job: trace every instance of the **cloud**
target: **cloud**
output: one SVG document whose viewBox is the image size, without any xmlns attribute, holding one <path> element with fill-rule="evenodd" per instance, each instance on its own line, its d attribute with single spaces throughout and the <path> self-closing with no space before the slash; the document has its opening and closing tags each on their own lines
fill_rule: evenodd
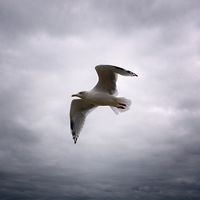
<svg viewBox="0 0 200 200">
<path fill-rule="evenodd" d="M 4 199 L 132 199 L 192 199 L 199 199 L 199 121 L 199 44 L 199 1 L 184 2 L 180 1 L 114 1 L 110 0 L 102 1 L 8 1 L 0 1 L 0 10 L 1 25 L 0 36 L 1 40 L 0 51 L 0 101 L 1 105 L 0 116 L 0 160 L 1 164 L 0 177 L 0 196 Z M 93 88 L 97 81 L 97 75 L 94 69 L 96 64 L 115 64 L 138 74 L 139 78 L 131 78 L 119 76 L 118 81 L 119 96 L 124 96 L 132 100 L 132 105 L 129 111 L 120 115 L 116 116 L 110 108 L 101 107 L 89 114 L 77 144 L 74 146 L 69 127 L 69 111 L 72 93 Z"/>
</svg>

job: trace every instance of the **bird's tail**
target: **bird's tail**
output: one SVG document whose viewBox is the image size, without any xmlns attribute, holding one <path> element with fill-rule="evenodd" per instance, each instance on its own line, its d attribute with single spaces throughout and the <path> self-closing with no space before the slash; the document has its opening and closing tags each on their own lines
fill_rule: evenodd
<svg viewBox="0 0 200 200">
<path fill-rule="evenodd" d="M 115 114 L 119 114 L 119 112 L 124 112 L 130 109 L 131 104 L 131 100 L 127 99 L 123 97 L 118 97 L 120 98 L 116 98 L 116 106 L 114 107 L 115 106 L 110 106 L 111 108 L 115 113 Z"/>
</svg>

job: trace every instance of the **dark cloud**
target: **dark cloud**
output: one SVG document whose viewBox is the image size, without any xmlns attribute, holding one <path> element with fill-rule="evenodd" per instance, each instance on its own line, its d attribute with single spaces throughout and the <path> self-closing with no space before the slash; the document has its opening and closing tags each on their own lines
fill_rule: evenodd
<svg viewBox="0 0 200 200">
<path fill-rule="evenodd" d="M 140 1 L 115 1 L 111 0 L 99 1 L 26 1 L 2 0 L 0 4 L 0 15 L 1 23 L 0 36 L 1 40 L 0 49 L 0 164 L 0 193 L 1 199 L 131 199 L 157 199 L 161 200 L 176 199 L 198 200 L 200 196 L 199 189 L 199 155 L 200 151 L 199 128 L 199 105 L 200 100 L 199 91 L 199 1 L 158 1 L 154 0 Z M 69 127 L 69 108 L 71 99 L 70 95 L 80 90 L 92 88 L 97 81 L 97 75 L 93 67 L 101 63 L 113 64 L 133 71 L 139 75 L 138 79 L 133 79 L 119 76 L 118 83 L 119 95 L 132 99 L 132 106 L 129 112 L 117 116 L 108 108 L 98 108 L 88 116 L 84 128 L 76 145 L 74 146 Z"/>
<path fill-rule="evenodd" d="M 165 30 L 167 35 L 174 37 L 175 33 L 174 31 L 178 32 L 186 25 L 183 23 L 189 23 L 191 18 L 199 16 L 198 7 L 199 9 L 199 2 L 197 1 L 184 2 L 176 1 L 177 2 L 166 1 L 160 2 L 155 0 L 138 2 L 134 1 L 125 1 L 127 2 L 115 1 L 114 5 L 112 0 L 106 1 L 88 1 L 84 2 L 80 1 L 75 1 L 77 2 L 58 0 L 57 2 L 53 1 L 29 1 L 19 1 L 17 2 L 10 0 L 8 1 L 1 1 L 1 20 L 2 26 L 1 30 L 2 32 L 15 38 L 21 35 L 34 34 L 44 32 L 53 36 L 72 35 L 86 32 L 87 34 L 96 29 L 104 29 L 108 31 L 112 31 L 115 30 L 124 34 L 128 34 L 141 28 L 143 29 L 150 28 L 150 29 L 158 27 Z"/>
</svg>

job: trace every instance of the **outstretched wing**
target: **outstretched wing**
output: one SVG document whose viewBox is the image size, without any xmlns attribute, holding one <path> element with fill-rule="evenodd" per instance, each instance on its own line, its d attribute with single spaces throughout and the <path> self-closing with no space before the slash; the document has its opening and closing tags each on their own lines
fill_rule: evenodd
<svg viewBox="0 0 200 200">
<path fill-rule="evenodd" d="M 125 76 L 136 76 L 138 75 L 132 72 L 116 66 L 108 65 L 99 65 L 94 68 L 96 69 L 99 79 L 99 80 L 95 87 L 91 90 L 93 90 L 101 92 L 108 93 L 112 95 L 116 93 L 117 93 L 116 84 L 117 78 L 117 74 L 119 74 Z"/>
<path fill-rule="evenodd" d="M 70 123 L 71 131 L 74 141 L 74 143 L 76 143 L 81 130 L 84 124 L 87 114 L 95 108 L 97 107 L 96 105 L 92 104 L 81 99 L 75 99 L 71 102 L 70 115 Z"/>
</svg>

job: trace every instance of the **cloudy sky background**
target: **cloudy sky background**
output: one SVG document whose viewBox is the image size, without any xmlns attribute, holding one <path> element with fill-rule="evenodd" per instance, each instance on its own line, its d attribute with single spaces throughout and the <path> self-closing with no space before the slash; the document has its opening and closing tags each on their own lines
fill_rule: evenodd
<svg viewBox="0 0 200 200">
<path fill-rule="evenodd" d="M 200 199 L 200 125 L 199 121 L 200 113 L 200 1 L 196 0 L 185 1 L 179 0 L 84 0 L 43 0 L 0 0 L 0 7 L 0 152 L 0 195 L 2 200 L 9 199 L 70 199 L 74 200 L 83 199 L 132 199 L 141 200 L 145 199 L 164 200 L 172 199 L 177 200 L 183 199 L 194 200 Z M 99 107 L 89 115 L 76 145 L 73 142 L 69 126 L 69 112 L 71 100 L 71 94 L 84 90 L 90 90 L 97 82 L 97 75 L 93 67 L 99 64 L 111 64 L 122 67 L 136 73 L 139 77 L 118 77 L 118 94 L 132 100 L 132 107 L 128 112 L 117 115 L 108 107 Z"/>
</svg>

